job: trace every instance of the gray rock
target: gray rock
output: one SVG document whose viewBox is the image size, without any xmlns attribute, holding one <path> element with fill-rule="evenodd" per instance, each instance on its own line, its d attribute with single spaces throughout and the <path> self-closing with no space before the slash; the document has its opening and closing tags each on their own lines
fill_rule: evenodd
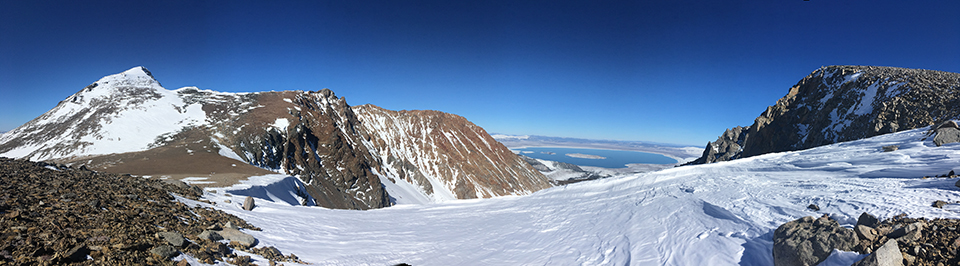
<svg viewBox="0 0 960 266">
<path fill-rule="evenodd" d="M 238 242 L 245 247 L 249 248 L 255 246 L 257 242 L 256 238 L 248 234 L 242 232 L 236 229 L 228 228 L 224 228 L 224 230 L 217 232 L 224 238 L 231 242 Z"/>
<path fill-rule="evenodd" d="M 886 152 L 890 152 L 898 150 L 899 145 L 889 145 L 887 146 L 882 146 L 883 151 Z"/>
<path fill-rule="evenodd" d="M 850 266 L 903 266 L 904 257 L 902 255 L 896 240 L 889 240 L 874 252 L 863 259 Z"/>
<path fill-rule="evenodd" d="M 151 253 L 165 259 L 169 259 L 175 256 L 180 253 L 177 249 L 172 246 L 168 245 L 161 245 L 150 250 L 150 254 Z"/>
<path fill-rule="evenodd" d="M 940 200 L 936 200 L 932 205 L 932 207 L 941 208 L 950 203 Z"/>
<path fill-rule="evenodd" d="M 255 202 L 253 198 L 249 196 L 247 196 L 243 204 L 243 209 L 249 211 L 255 208 Z"/>
<path fill-rule="evenodd" d="M 846 251 L 852 251 L 858 242 L 857 234 L 853 230 L 842 227 L 834 220 L 824 217 L 818 219 L 808 216 L 781 225 L 774 233 L 774 243 L 773 250 L 774 266 L 812 266 L 818 264 L 827 258 L 834 249 Z"/>
<path fill-rule="evenodd" d="M 864 225 L 870 227 L 875 227 L 879 222 L 879 220 L 874 216 L 868 213 L 864 212 L 859 216 L 858 220 L 857 225 Z"/>
<path fill-rule="evenodd" d="M 199 238 L 211 241 L 218 241 L 224 239 L 220 234 L 215 231 L 209 230 L 205 230 L 197 236 L 199 237 Z"/>
<path fill-rule="evenodd" d="M 899 241 L 907 243 L 908 242 L 912 242 L 917 240 L 921 237 L 922 229 L 924 225 L 922 222 L 916 222 L 911 224 L 910 224 L 896 229 L 888 235 L 888 237 L 896 239 Z"/>
<path fill-rule="evenodd" d="M 933 141 L 936 146 L 940 146 L 944 144 L 960 142 L 960 129 L 955 128 L 951 127 L 941 127 L 936 130 L 936 134 L 933 139 Z"/>
<path fill-rule="evenodd" d="M 175 247 L 182 247 L 186 244 L 186 240 L 184 238 L 180 233 L 176 232 L 162 232 L 157 234 L 166 241 L 166 242 Z"/>
<path fill-rule="evenodd" d="M 876 230 L 870 227 L 863 225 L 857 225 L 854 229 L 854 230 L 857 234 L 858 238 L 863 240 L 874 241 L 876 238 L 877 234 Z"/>
<path fill-rule="evenodd" d="M 231 222 L 228 221 L 224 226 L 225 230 L 226 228 L 233 229 L 239 229 L 239 227 L 235 225 Z"/>
</svg>

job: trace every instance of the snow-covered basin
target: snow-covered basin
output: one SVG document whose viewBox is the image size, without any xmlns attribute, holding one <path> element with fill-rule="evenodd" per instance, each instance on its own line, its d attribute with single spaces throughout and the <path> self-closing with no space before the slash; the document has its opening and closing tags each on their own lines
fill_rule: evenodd
<svg viewBox="0 0 960 266">
<path fill-rule="evenodd" d="M 934 200 L 960 201 L 955 179 L 919 178 L 946 173 L 960 165 L 960 145 L 954 144 L 936 147 L 928 141 L 920 141 L 924 130 L 914 130 L 801 151 L 772 154 L 714 164 L 672 168 L 659 171 L 573 184 L 544 190 L 531 195 L 474 200 L 463 200 L 420 205 L 403 205 L 367 211 L 336 210 L 314 207 L 292 206 L 284 200 L 261 199 L 253 211 L 240 210 L 241 195 L 225 196 L 225 188 L 205 197 L 219 203 L 216 207 L 245 219 L 264 230 L 248 232 L 260 240 L 260 245 L 277 247 L 285 253 L 294 253 L 304 260 L 317 265 L 383 265 L 401 263 L 422 265 L 772 265 L 772 233 L 780 224 L 805 216 L 819 216 L 825 213 L 849 227 L 863 211 L 884 219 L 904 212 L 912 217 L 960 217 L 957 206 L 949 205 L 943 209 L 929 207 Z M 881 152 L 884 145 L 901 145 L 898 151 Z M 816 203 L 822 210 L 816 213 L 805 207 Z M 850 261 L 855 255 L 835 256 Z M 228 197 L 233 204 L 223 204 Z"/>
</svg>

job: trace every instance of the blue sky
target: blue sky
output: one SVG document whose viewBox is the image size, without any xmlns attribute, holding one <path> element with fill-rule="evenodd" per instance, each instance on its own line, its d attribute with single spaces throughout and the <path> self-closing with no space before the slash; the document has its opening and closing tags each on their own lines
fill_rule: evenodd
<svg viewBox="0 0 960 266">
<path fill-rule="evenodd" d="M 820 66 L 842 64 L 894 66 L 960 72 L 960 1 L 947 0 L 893 1 L 774 0 L 770 1 L 221 1 L 0 1 L 0 131 L 7 131 L 34 118 L 100 77 L 145 65 L 168 90 L 188 86 L 230 92 L 330 89 L 353 105 L 371 103 L 390 109 L 433 109 L 461 115 L 491 132 L 702 145 L 713 140 L 728 127 L 749 125 L 764 109 L 786 94 L 788 88 Z"/>
</svg>

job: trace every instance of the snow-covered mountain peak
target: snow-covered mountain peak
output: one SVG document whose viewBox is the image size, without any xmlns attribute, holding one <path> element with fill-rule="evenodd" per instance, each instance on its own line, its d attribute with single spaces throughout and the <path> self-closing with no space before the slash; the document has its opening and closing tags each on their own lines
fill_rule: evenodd
<svg viewBox="0 0 960 266">
<path fill-rule="evenodd" d="M 160 84 L 145 67 L 138 66 L 117 74 L 110 75 L 102 78 L 90 86 L 100 86 L 104 85 L 123 86 L 148 87 L 161 87 Z"/>
</svg>

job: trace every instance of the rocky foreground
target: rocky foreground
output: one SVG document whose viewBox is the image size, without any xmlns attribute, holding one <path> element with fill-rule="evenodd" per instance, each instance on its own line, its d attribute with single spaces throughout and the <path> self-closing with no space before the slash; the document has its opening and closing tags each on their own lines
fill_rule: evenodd
<svg viewBox="0 0 960 266">
<path fill-rule="evenodd" d="M 834 250 L 850 251 L 869 255 L 852 265 L 856 266 L 879 265 L 931 266 L 960 265 L 960 219 L 940 219 L 910 218 L 903 214 L 882 221 L 864 211 L 858 219 L 856 226 L 852 229 L 843 227 L 825 214 L 819 218 L 808 216 L 781 225 L 774 233 L 773 257 L 776 266 L 809 266 L 816 265 L 827 259 Z M 938 200 L 932 204 L 931 208 L 940 208 L 950 203 Z M 948 175 L 936 176 L 940 178 L 958 178 L 952 170 Z M 815 205 L 807 207 L 814 210 L 820 209 Z M 960 188 L 960 180 L 956 184 Z"/>
<path fill-rule="evenodd" d="M 239 255 L 236 250 L 260 255 L 269 260 L 271 265 L 276 261 L 300 262 L 294 254 L 285 256 L 273 247 L 254 248 L 257 243 L 256 239 L 240 230 L 260 230 L 232 215 L 213 209 L 189 206 L 175 199 L 174 194 L 196 200 L 201 192 L 198 188 L 181 183 L 170 183 L 160 180 L 90 171 L 85 168 L 19 160 L 0 158 L 0 265 L 78 264 L 87 265 L 186 265 L 185 259 L 178 262 L 170 260 L 182 253 L 189 254 L 201 262 L 210 263 L 221 261 L 239 265 L 247 265 L 252 261 L 250 256 Z"/>
</svg>

